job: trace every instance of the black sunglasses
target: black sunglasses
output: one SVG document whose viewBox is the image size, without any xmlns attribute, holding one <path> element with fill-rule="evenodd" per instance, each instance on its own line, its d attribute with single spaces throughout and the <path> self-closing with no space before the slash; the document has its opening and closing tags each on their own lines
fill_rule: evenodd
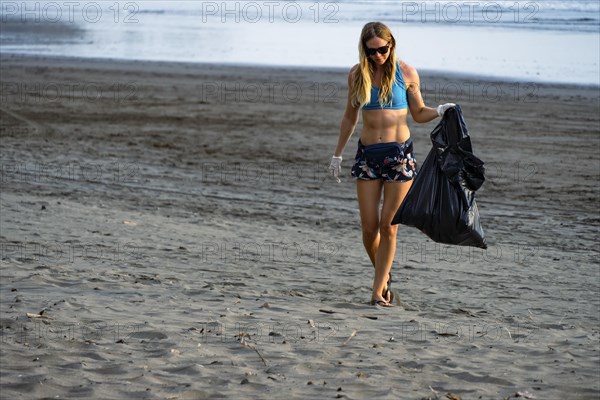
<svg viewBox="0 0 600 400">
<path fill-rule="evenodd" d="M 390 43 L 389 43 L 385 46 L 384 46 L 377 48 L 370 48 L 365 46 L 365 52 L 368 57 L 370 57 L 374 55 L 378 52 L 383 55 L 388 53 L 387 52 L 389 51 Z"/>
</svg>

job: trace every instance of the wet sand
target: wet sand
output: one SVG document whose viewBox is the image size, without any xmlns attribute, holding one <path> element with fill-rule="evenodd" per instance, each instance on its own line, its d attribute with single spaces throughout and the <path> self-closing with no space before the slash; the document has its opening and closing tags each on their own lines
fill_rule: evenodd
<svg viewBox="0 0 600 400">
<path fill-rule="evenodd" d="M 538 399 L 597 399 L 599 394 L 599 273 L 598 260 L 599 97 L 597 88 L 519 83 L 421 73 L 424 98 L 431 107 L 449 100 L 461 104 L 476 154 L 487 163 L 487 180 L 477 195 L 488 250 L 436 245 L 414 228 L 400 226 L 392 287 L 400 300 L 392 310 L 368 305 L 373 272 L 362 246 L 354 182 L 348 177 L 361 124 L 344 151 L 342 183 L 336 184 L 325 172 L 336 142 L 346 97 L 346 70 L 271 68 L 176 63 L 73 59 L 2 54 L 1 66 L 0 147 L 2 161 L 0 298 L 1 352 L 1 398 L 197 399 L 202 398 L 333 398 L 446 399 L 449 392 L 464 399 L 502 399 L 531 394 Z M 409 120 L 417 161 L 423 161 L 430 148 L 429 135 L 437 121 L 421 125 Z"/>
</svg>

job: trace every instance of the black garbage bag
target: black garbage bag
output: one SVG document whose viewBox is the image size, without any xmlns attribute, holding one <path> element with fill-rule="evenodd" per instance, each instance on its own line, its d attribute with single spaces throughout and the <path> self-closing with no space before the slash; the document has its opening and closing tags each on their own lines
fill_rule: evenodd
<svg viewBox="0 0 600 400">
<path fill-rule="evenodd" d="M 392 224 L 402 224 L 418 228 L 434 241 L 439 243 L 487 248 L 475 198 L 475 193 L 482 185 L 485 179 L 483 162 L 473 154 L 471 142 L 460 106 L 456 106 L 446 111 L 441 121 L 430 134 L 433 147 L 424 161 L 406 196 L 394 217 Z"/>
</svg>

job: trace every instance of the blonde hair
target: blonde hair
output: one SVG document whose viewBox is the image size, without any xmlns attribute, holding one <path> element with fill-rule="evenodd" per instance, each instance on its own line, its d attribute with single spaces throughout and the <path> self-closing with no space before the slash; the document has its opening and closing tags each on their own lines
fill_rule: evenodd
<svg viewBox="0 0 600 400">
<path fill-rule="evenodd" d="M 351 92 L 354 106 L 363 106 L 369 103 L 371 99 L 372 78 L 374 73 L 373 63 L 366 54 L 366 42 L 375 37 L 378 37 L 390 43 L 389 56 L 384 65 L 384 70 L 378 98 L 380 105 L 391 104 L 392 100 L 391 92 L 396 72 L 396 57 L 395 52 L 396 46 L 396 42 L 389 28 L 384 24 L 380 22 L 370 22 L 365 24 L 362 30 L 358 47 L 359 53 L 359 63 L 358 67 L 355 71 L 351 80 L 352 85 Z"/>
</svg>

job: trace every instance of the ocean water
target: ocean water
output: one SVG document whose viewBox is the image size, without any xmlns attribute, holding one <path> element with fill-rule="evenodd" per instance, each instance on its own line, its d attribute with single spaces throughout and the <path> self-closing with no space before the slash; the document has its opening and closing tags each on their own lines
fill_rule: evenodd
<svg viewBox="0 0 600 400">
<path fill-rule="evenodd" d="M 370 21 L 382 21 L 390 27 L 398 42 L 397 55 L 417 69 L 469 74 L 527 82 L 552 82 L 600 85 L 600 0 L 556 1 L 451 1 L 447 0 L 429 1 L 195 1 L 2 1 L 0 5 L 0 52 L 50 54 L 89 57 L 290 66 L 317 66 L 349 68 L 358 61 L 357 46 L 362 25 Z"/>
</svg>

